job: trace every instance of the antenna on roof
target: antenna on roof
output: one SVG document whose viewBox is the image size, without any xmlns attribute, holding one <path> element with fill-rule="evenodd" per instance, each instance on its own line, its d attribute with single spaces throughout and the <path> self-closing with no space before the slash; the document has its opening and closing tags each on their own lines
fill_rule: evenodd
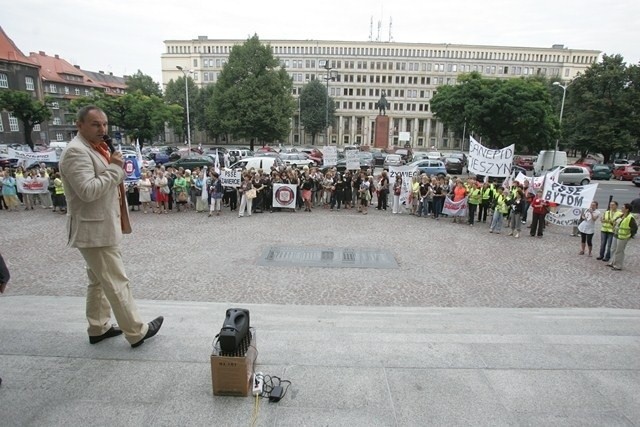
<svg viewBox="0 0 640 427">
<path fill-rule="evenodd" d="M 390 17 L 389 24 L 389 37 L 388 41 L 391 42 L 393 42 L 392 29 L 392 17 Z"/>
<path fill-rule="evenodd" d="M 381 20 L 378 20 L 377 25 L 377 34 L 376 41 L 379 42 L 380 40 L 381 27 L 382 23 Z"/>
<path fill-rule="evenodd" d="M 373 34 L 372 36 L 373 30 L 373 16 L 371 16 L 370 21 L 369 41 L 370 42 L 372 42 Z"/>
</svg>

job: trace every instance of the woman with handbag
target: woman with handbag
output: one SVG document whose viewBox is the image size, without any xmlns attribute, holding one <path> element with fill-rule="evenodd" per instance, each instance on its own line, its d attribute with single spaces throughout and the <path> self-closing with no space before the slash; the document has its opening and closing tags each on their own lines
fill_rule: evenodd
<svg viewBox="0 0 640 427">
<path fill-rule="evenodd" d="M 400 198 L 402 187 L 402 178 L 399 174 L 395 176 L 395 181 L 393 187 L 393 197 L 392 214 L 400 214 Z"/>
<path fill-rule="evenodd" d="M 177 206 L 177 210 L 178 212 L 186 210 L 186 206 L 189 201 L 189 197 L 188 192 L 189 189 L 187 181 L 183 176 L 182 172 L 178 171 L 176 173 L 177 177 L 174 181 L 173 187 Z"/>
<path fill-rule="evenodd" d="M 206 184 L 206 178 L 204 170 L 199 172 L 197 178 L 193 181 L 194 187 L 193 191 L 195 198 L 195 202 L 196 212 L 203 212 L 208 210 L 208 199 L 203 199 L 202 196 L 203 189 Z"/>
<path fill-rule="evenodd" d="M 251 216 L 252 212 L 252 208 L 253 200 L 256 197 L 257 193 L 256 189 L 253 186 L 251 174 L 247 172 L 243 177 L 244 179 L 239 188 L 239 192 L 241 196 L 241 199 L 238 217 L 243 217 L 246 208 L 248 216 Z"/>
<path fill-rule="evenodd" d="M 213 212 L 216 212 L 216 216 L 219 216 L 221 212 L 221 202 L 223 195 L 223 188 L 219 176 L 217 172 L 213 171 L 211 175 L 210 183 L 208 189 L 210 199 L 210 206 L 209 217 L 211 217 Z"/>
<path fill-rule="evenodd" d="M 155 190 L 155 194 L 157 213 L 159 214 L 163 213 L 168 214 L 168 196 L 170 191 L 168 183 L 168 179 L 162 169 L 158 169 L 154 182 Z"/>
</svg>

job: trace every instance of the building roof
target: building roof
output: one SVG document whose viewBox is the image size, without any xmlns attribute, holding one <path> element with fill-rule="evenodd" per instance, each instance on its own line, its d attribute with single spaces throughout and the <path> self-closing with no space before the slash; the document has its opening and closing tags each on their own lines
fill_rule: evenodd
<svg viewBox="0 0 640 427">
<path fill-rule="evenodd" d="M 41 67 L 40 74 L 43 81 L 62 83 L 95 87 L 101 87 L 100 85 L 90 82 L 83 72 L 68 62 L 57 55 L 51 56 L 46 55 L 43 51 L 36 53 L 30 52 L 30 60 Z"/>
<path fill-rule="evenodd" d="M 10 39 L 4 31 L 0 25 L 0 60 L 3 60 L 11 62 L 16 62 L 36 67 L 38 66 L 26 56 L 20 50 L 15 44 L 12 39 Z"/>
<path fill-rule="evenodd" d="M 107 73 L 100 71 L 97 72 L 80 69 L 81 72 L 84 73 L 90 83 L 97 84 L 105 88 L 108 93 L 113 92 L 117 93 L 121 93 L 126 90 L 127 86 L 124 77 L 114 76 L 112 72 Z"/>
</svg>

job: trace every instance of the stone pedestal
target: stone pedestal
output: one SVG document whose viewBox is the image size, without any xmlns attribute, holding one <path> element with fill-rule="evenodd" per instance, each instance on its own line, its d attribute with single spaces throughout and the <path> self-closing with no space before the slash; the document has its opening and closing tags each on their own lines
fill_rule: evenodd
<svg viewBox="0 0 640 427">
<path fill-rule="evenodd" d="M 375 130 L 374 147 L 379 148 L 386 149 L 389 145 L 389 123 L 390 121 L 389 116 L 383 115 L 378 115 L 375 120 Z"/>
</svg>

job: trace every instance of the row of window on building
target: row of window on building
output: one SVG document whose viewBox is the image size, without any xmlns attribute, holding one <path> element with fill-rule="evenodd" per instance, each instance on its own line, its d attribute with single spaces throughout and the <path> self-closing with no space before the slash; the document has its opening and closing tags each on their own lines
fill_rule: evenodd
<svg viewBox="0 0 640 427">
<path fill-rule="evenodd" d="M 35 89 L 35 85 L 34 80 L 32 77 L 26 76 L 25 79 L 25 86 L 26 90 L 30 91 L 34 91 Z M 0 74 L 0 88 L 9 88 L 9 83 L 7 74 L 1 73 Z"/>
<path fill-rule="evenodd" d="M 590 55 L 585 55 L 512 52 L 500 52 L 476 50 L 463 50 L 447 47 L 443 49 L 421 49 L 390 47 L 349 47 L 327 46 L 277 46 L 271 45 L 274 55 L 328 55 L 365 56 L 404 57 L 439 58 L 468 59 L 515 61 L 542 62 L 589 64 L 595 61 L 597 57 Z M 209 46 L 173 45 L 167 45 L 167 54 L 226 54 L 230 53 L 232 46 L 224 45 Z"/>
</svg>

